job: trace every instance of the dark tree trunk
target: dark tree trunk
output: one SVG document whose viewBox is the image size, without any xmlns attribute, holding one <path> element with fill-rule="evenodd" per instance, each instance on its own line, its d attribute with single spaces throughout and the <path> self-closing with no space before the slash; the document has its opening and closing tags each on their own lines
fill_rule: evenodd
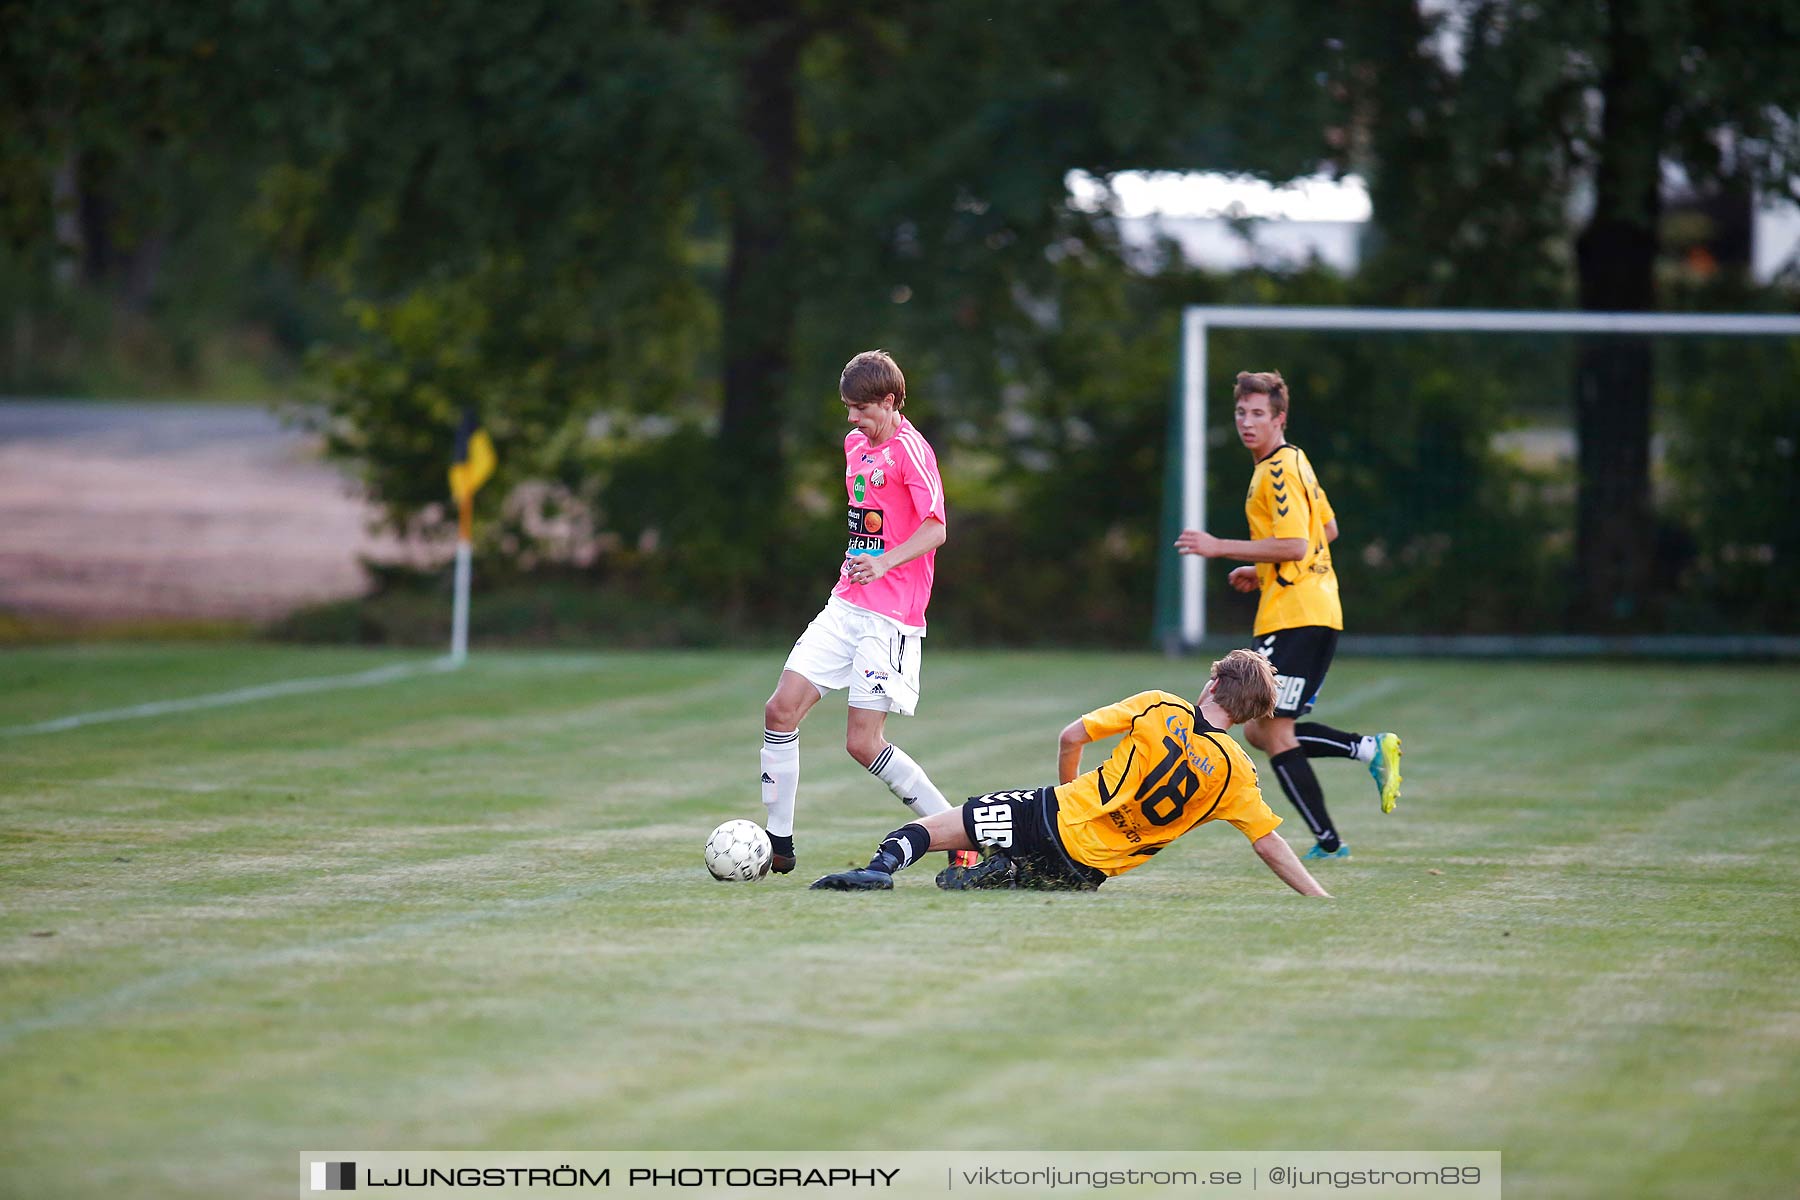
<svg viewBox="0 0 1800 1200">
<path fill-rule="evenodd" d="M 124 237 L 120 236 L 122 205 L 116 198 L 121 170 L 115 160 L 98 154 L 71 154 L 57 173 L 54 186 L 59 208 L 56 220 L 57 237 L 74 269 L 61 273 L 58 278 L 71 283 L 76 277 L 94 291 L 107 293 L 118 310 L 141 315 L 149 306 L 157 287 L 170 236 L 162 229 L 144 229 L 141 214 L 131 224 L 138 226 Z"/>
<path fill-rule="evenodd" d="M 722 456 L 721 470 L 734 487 L 740 519 L 771 521 L 784 494 L 783 430 L 784 404 L 790 381 L 798 299 L 792 257 L 793 196 L 797 158 L 797 71 L 804 32 L 786 4 L 745 4 L 741 27 L 750 44 L 740 72 L 741 121 L 754 157 L 730 199 L 730 248 L 723 295 L 722 338 L 724 398 L 719 440 L 729 452 Z"/>
<path fill-rule="evenodd" d="M 1578 355 L 1576 390 L 1579 483 L 1577 526 L 1578 567 L 1576 617 L 1580 625 L 1598 631 L 1631 629 L 1645 613 L 1654 542 L 1649 469 L 1652 381 L 1651 345 L 1645 338 L 1586 338 Z M 1658 250 L 1660 152 L 1666 101 L 1651 67 L 1652 55 L 1636 0 L 1616 0 L 1608 6 L 1608 61 L 1603 80 L 1604 111 L 1596 172 L 1594 214 L 1577 241 L 1580 303 L 1585 310 L 1640 311 L 1656 308 L 1655 266 Z"/>
</svg>

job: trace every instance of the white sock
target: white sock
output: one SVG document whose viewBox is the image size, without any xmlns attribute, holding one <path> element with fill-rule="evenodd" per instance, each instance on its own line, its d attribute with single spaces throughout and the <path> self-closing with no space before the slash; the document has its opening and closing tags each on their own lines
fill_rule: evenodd
<svg viewBox="0 0 1800 1200">
<path fill-rule="evenodd" d="M 882 780 L 888 787 L 916 816 L 925 817 L 947 810 L 952 807 L 919 765 L 897 746 L 889 744 L 868 768 L 871 774 Z"/>
<path fill-rule="evenodd" d="M 764 742 L 761 752 L 762 786 L 762 799 L 768 813 L 766 828 L 769 833 L 789 837 L 793 833 L 799 770 L 798 730 L 782 732 L 765 729 Z"/>
<path fill-rule="evenodd" d="M 1371 735 L 1363 735 L 1353 753 L 1355 760 L 1364 763 L 1369 763 L 1374 760 L 1377 750 L 1377 739 Z"/>
</svg>

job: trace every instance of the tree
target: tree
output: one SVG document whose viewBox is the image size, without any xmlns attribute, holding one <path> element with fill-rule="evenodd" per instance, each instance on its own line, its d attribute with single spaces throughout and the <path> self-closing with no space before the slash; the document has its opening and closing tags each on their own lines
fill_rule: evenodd
<svg viewBox="0 0 1800 1200">
<path fill-rule="evenodd" d="M 225 22 L 216 9 L 195 5 L 158 13 L 113 0 L 73 0 L 61 4 L 0 4 L 0 176 L 0 290 L 13 325 L 6 338 L 20 360 L 57 357 L 44 334 L 78 322 L 99 336 L 121 317 L 134 326 L 163 298 L 167 266 L 197 249 L 191 244 L 232 220 L 213 197 L 248 188 L 262 162 L 228 109 L 212 112 Z M 38 364 L 15 361 L 0 369 L 0 381 L 15 387 L 43 382 L 25 373 Z"/>
<path fill-rule="evenodd" d="M 1375 296 L 1388 302 L 1557 306 L 1572 299 L 1586 309 L 1637 311 L 1658 308 L 1662 199 L 1671 167 L 1698 188 L 1795 194 L 1800 172 L 1800 80 L 1785 59 L 1800 30 L 1800 2 L 1768 0 L 1720 11 L 1690 0 L 1591 0 L 1567 6 L 1472 0 L 1457 5 L 1400 5 L 1342 29 L 1343 52 L 1333 74 L 1347 111 L 1346 130 L 1371 176 L 1380 244 L 1368 280 Z M 1575 384 L 1579 474 L 1576 621 L 1595 629 L 1630 628 L 1644 617 L 1656 531 L 1649 504 L 1651 377 L 1648 347 L 1640 340 L 1593 339 L 1581 348 Z M 1565 215 L 1586 192 L 1592 211 L 1575 227 Z"/>
<path fill-rule="evenodd" d="M 941 442 L 1005 451 L 1010 425 L 1063 426 L 1080 419 L 1068 396 L 1106 397 L 1117 381 L 1158 375 L 1069 350 L 1083 335 L 1065 323 L 1103 307 L 1124 325 L 1149 291 L 1126 282 L 1110 217 L 1068 208 L 1067 172 L 1208 166 L 1288 177 L 1320 162 L 1327 109 L 1300 6 L 1288 0 L 1151 1 L 1106 9 L 1070 0 L 976 6 L 945 0 L 874 11 L 818 0 L 607 0 L 581 5 L 442 0 L 421 13 L 369 0 L 200 0 L 146 43 L 147 20 L 119 0 L 88 0 L 68 28 L 31 11 L 118 86 L 123 122 L 144 69 L 169 71 L 169 156 L 234 157 L 252 165 L 251 221 L 272 249 L 340 290 L 358 335 L 318 350 L 329 447 L 356 464 L 396 528 L 441 524 L 442 463 L 458 411 L 473 403 L 501 446 L 500 478 L 480 496 L 496 543 L 528 544 L 518 485 L 541 485 L 631 546 L 740 606 L 781 602 L 766 581 L 828 522 L 788 501 L 817 493 L 830 465 L 836 369 L 853 351 L 884 343 L 900 352 Z M 80 26 L 133 34 L 76 44 Z M 1116 289 L 1121 307 L 1086 303 L 1093 288 Z M 1113 400 L 1161 412 L 1161 393 Z"/>
<path fill-rule="evenodd" d="M 357 463 L 396 528 L 442 525 L 443 470 L 458 412 L 472 404 L 500 446 L 499 479 L 477 502 L 505 519 L 488 525 L 491 546 L 528 549 L 533 512 L 508 499 L 522 482 L 560 507 L 593 505 L 601 466 L 624 432 L 646 414 L 689 419 L 699 401 L 713 327 L 692 238 L 701 176 L 717 156 L 720 102 L 711 50 L 655 25 L 647 6 L 626 0 L 570 7 L 541 0 L 496 8 L 479 0 L 445 0 L 421 23 L 410 10 L 377 3 L 317 6 L 295 0 L 244 33 L 244 63 L 276 54 L 286 69 L 263 93 L 254 115 L 284 159 L 263 181 L 256 220 L 273 246 L 339 286 L 359 320 L 361 339 L 321 350 L 331 450 Z"/>
<path fill-rule="evenodd" d="M 941 0 L 882 13 L 800 0 L 775 4 L 723 0 L 705 10 L 731 71 L 729 194 L 722 197 L 729 256 L 720 299 L 723 391 L 719 440 L 735 494 L 752 500 L 781 495 L 787 474 L 783 435 L 811 440 L 815 408 L 797 402 L 822 392 L 848 353 L 896 333 L 917 338 L 908 361 L 977 388 L 992 381 L 996 345 L 1033 324 L 1019 294 L 1048 290 L 1054 269 L 1043 252 L 1073 234 L 1110 253 L 1109 230 L 1067 212 L 1065 177 L 1072 168 L 1189 167 L 1197 158 L 1291 175 L 1316 161 L 1322 100 L 1311 83 L 1294 86 L 1297 49 L 1279 35 L 1282 6 L 1218 3 L 1203 11 L 1170 1 L 1104 10 L 1077 3 L 972 6 Z M 1213 67 L 1222 49 L 1242 46 L 1248 57 L 1263 48 L 1257 104 L 1240 104 L 1236 86 Z"/>
<path fill-rule="evenodd" d="M 652 535 L 707 569 L 713 589 L 742 598 L 787 543 L 788 443 L 823 441 L 818 406 L 848 353 L 883 340 L 905 344 L 907 364 L 942 395 L 991 393 L 1007 355 L 1034 354 L 1034 330 L 1057 288 L 1054 253 L 1116 253 L 1106 220 L 1068 211 L 1067 171 L 1218 164 L 1292 175 L 1317 161 L 1323 103 L 1275 6 L 1234 0 L 1202 13 L 1172 1 L 1103 11 L 1077 3 L 975 9 L 945 0 L 877 14 L 811 0 L 654 6 L 622 2 L 579 11 L 524 4 L 495 19 L 486 4 L 449 2 L 423 31 L 375 4 L 351 23 L 296 3 L 280 27 L 298 65 L 276 117 L 293 160 L 265 188 L 264 222 L 272 235 L 361 296 L 370 344 L 334 358 L 343 451 L 365 457 L 397 520 L 419 509 L 424 434 L 455 411 L 448 378 L 481 388 L 503 424 L 522 397 L 543 394 L 541 427 L 559 404 L 567 420 L 533 443 L 576 449 L 596 412 L 672 413 L 692 427 L 713 384 L 718 416 L 710 459 L 644 447 L 654 470 L 621 461 L 599 503 L 644 519 L 661 512 L 660 528 L 622 529 L 633 540 Z M 608 327 L 583 290 L 591 289 L 627 322 L 658 312 L 670 320 L 624 339 L 579 338 L 575 327 Z M 1258 64 L 1256 104 L 1215 63 L 1233 46 Z M 573 476 L 598 466 L 593 457 L 527 464 Z M 466 338 L 479 328 L 479 345 L 433 366 Z M 723 269 L 715 279 L 704 265 L 717 246 Z M 553 308 L 524 285 L 541 277 Z"/>
<path fill-rule="evenodd" d="M 787 0 L 727 0 L 719 6 L 733 45 L 736 149 L 727 223 L 728 258 L 721 298 L 722 403 L 719 430 L 724 490 L 743 511 L 773 513 L 783 504 L 786 487 L 782 419 L 792 383 L 800 266 L 794 226 L 801 153 L 799 118 L 801 53 L 813 34 L 814 22 Z"/>
</svg>

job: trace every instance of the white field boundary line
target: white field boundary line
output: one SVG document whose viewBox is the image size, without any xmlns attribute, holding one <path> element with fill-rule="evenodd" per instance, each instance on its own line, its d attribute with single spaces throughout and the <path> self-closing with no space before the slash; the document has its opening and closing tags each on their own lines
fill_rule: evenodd
<svg viewBox="0 0 1800 1200">
<path fill-rule="evenodd" d="M 396 664 L 347 675 L 296 679 L 185 698 L 151 702 L 125 707 L 72 715 L 27 725 L 0 727 L 0 737 L 18 737 L 60 732 L 94 725 L 252 703 L 269 699 L 353 688 L 375 686 L 423 675 L 455 670 L 459 665 L 447 657 L 423 663 Z"/>
</svg>

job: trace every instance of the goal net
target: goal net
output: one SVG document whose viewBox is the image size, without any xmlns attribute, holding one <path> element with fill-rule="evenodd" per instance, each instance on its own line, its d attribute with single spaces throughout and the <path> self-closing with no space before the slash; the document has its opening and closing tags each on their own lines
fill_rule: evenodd
<svg viewBox="0 0 1800 1200">
<path fill-rule="evenodd" d="M 1163 547 L 1183 528 L 1205 528 L 1222 537 L 1247 537 L 1243 503 L 1252 465 L 1234 430 L 1232 388 L 1238 370 L 1280 370 L 1291 391 L 1287 439 L 1306 450 L 1338 515 L 1341 535 L 1331 550 L 1344 595 L 1346 648 L 1390 652 L 1800 654 L 1800 316 L 1227 307 L 1186 308 L 1164 489 Z M 1618 447 L 1583 447 L 1575 411 L 1583 356 L 1599 345 L 1634 346 L 1649 380 L 1650 418 L 1637 437 L 1647 455 L 1648 497 L 1633 586 L 1604 590 L 1608 554 L 1628 552 L 1588 536 L 1583 556 L 1577 530 L 1603 495 Z M 1170 651 L 1248 640 L 1256 603 L 1224 583 L 1235 562 L 1180 556 L 1167 549 L 1160 558 L 1154 639 Z"/>
</svg>

